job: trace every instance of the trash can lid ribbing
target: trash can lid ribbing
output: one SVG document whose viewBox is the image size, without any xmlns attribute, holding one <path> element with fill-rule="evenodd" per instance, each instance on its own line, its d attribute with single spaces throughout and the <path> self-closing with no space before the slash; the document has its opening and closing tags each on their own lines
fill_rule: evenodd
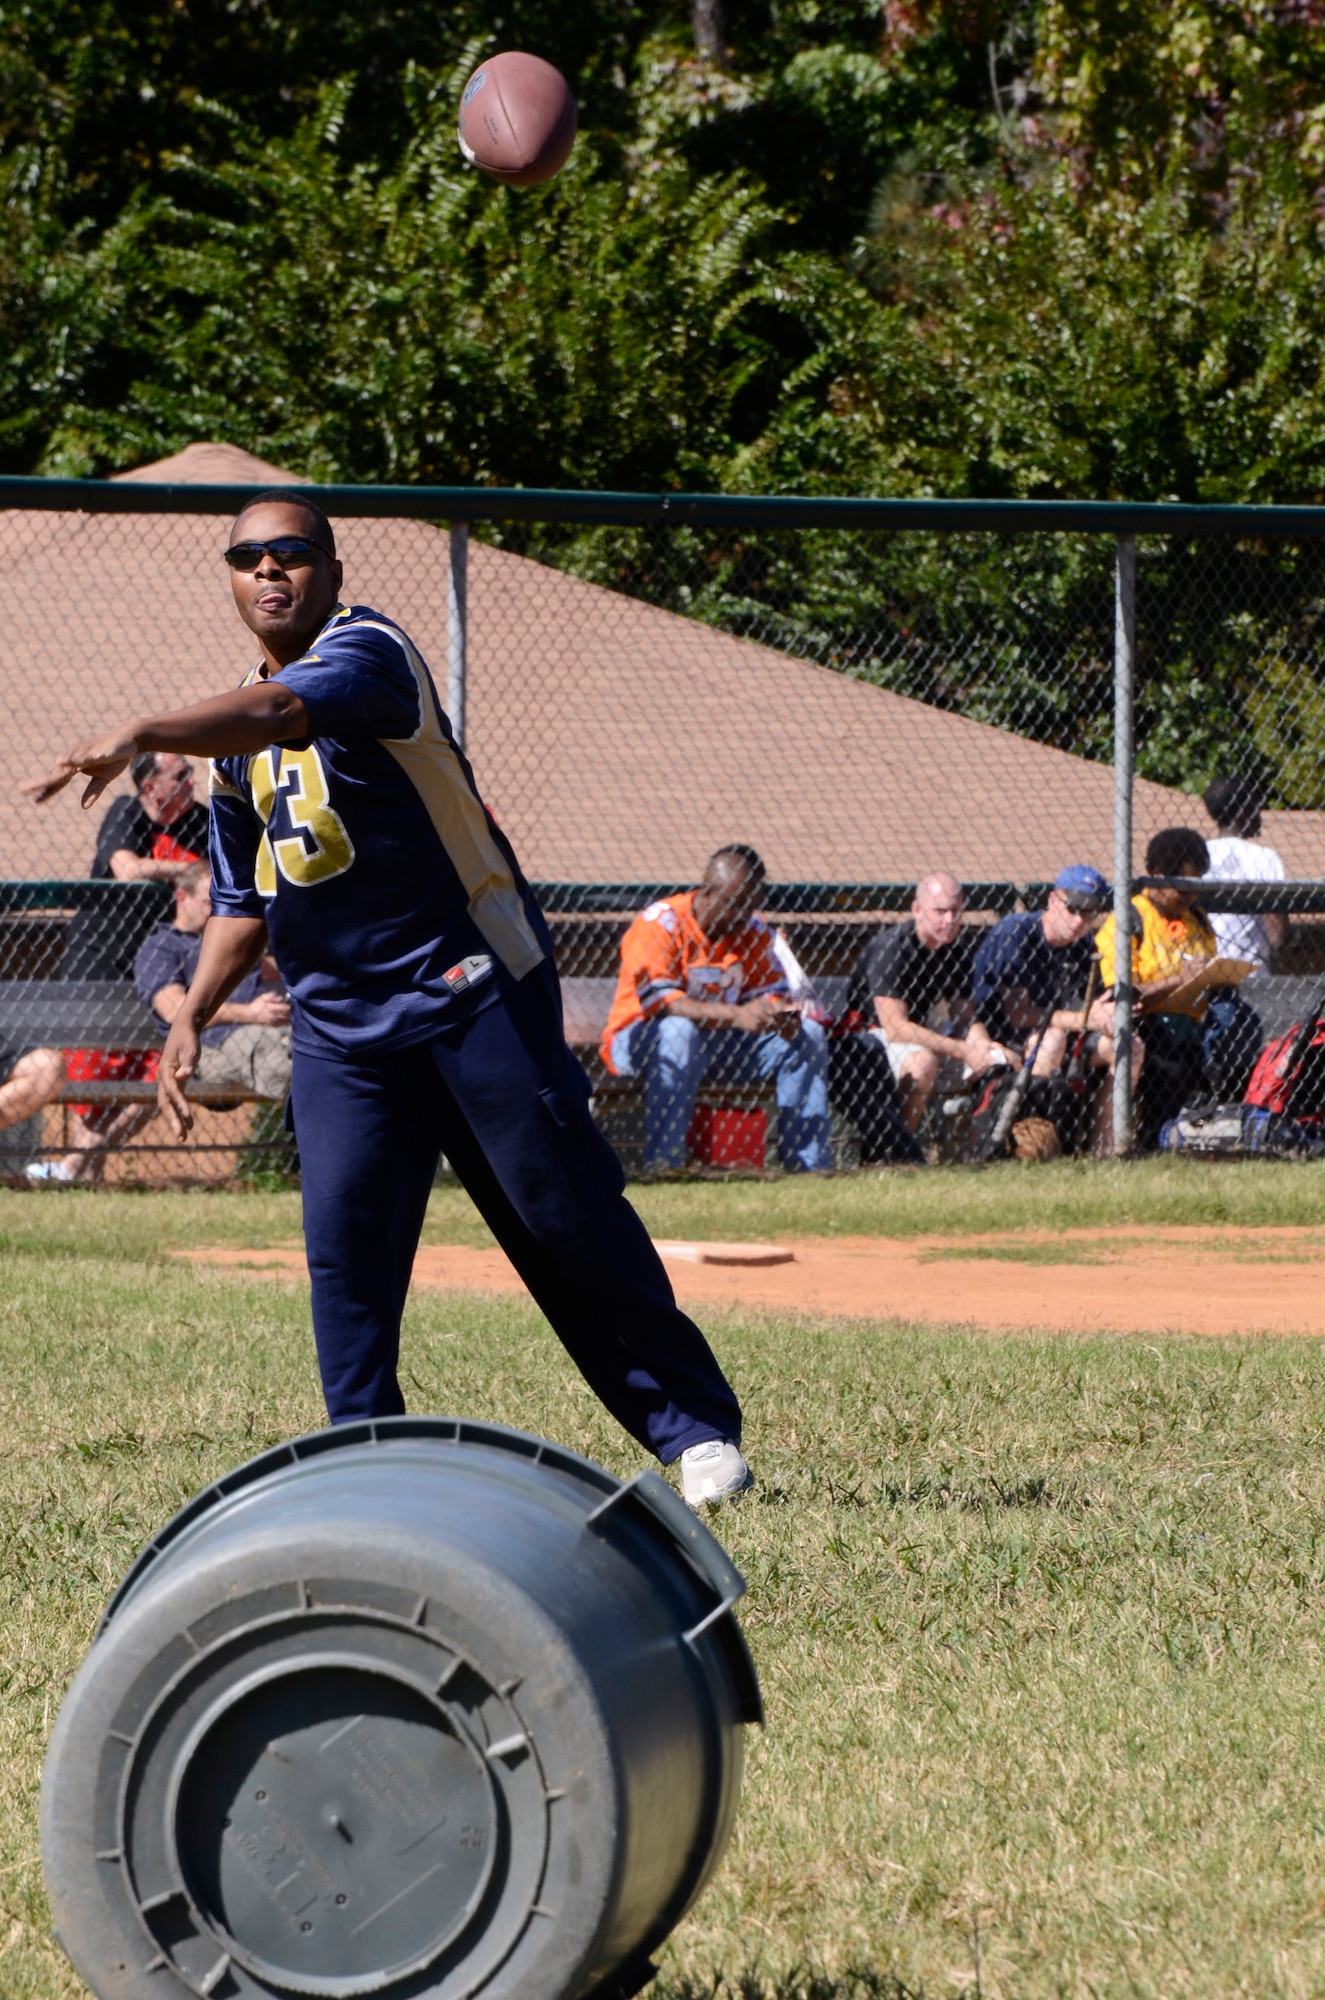
<svg viewBox="0 0 1325 2000">
<path fill-rule="evenodd" d="M 394 2000 L 563 2000 L 633 1993 L 652 1972 L 648 1961 L 721 1858 L 740 1792 L 741 1724 L 761 1718 L 757 1681 L 732 1609 L 744 1586 L 719 1544 L 656 1473 L 624 1485 L 587 1460 L 518 1431 L 456 1420 L 401 1418 L 319 1432 L 261 1456 L 197 1496 L 147 1545 L 113 1598 L 54 1730 L 42 1790 L 43 1859 L 61 1943 L 100 2000 L 383 1994 Z"/>
</svg>

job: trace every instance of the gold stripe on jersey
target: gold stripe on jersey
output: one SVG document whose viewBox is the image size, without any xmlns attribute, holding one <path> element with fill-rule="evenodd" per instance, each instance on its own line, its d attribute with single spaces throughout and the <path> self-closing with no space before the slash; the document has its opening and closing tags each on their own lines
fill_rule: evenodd
<svg viewBox="0 0 1325 2000">
<path fill-rule="evenodd" d="M 421 724 L 408 739 L 379 739 L 414 786 L 465 889 L 470 915 L 492 951 L 517 979 L 542 962 L 545 953 L 525 913 L 523 901 L 506 860 L 492 835 L 486 812 L 467 781 L 458 754 L 444 732 L 427 672 L 408 638 L 400 630 L 374 620 L 360 620 L 354 629 L 369 625 L 400 645 L 416 684 Z M 212 767 L 211 789 L 219 796 L 246 796 Z M 275 893 L 275 873 L 265 826 L 262 841 L 271 875 L 270 887 L 257 883 L 260 894 Z M 352 615 L 349 607 L 339 606 L 321 636 L 333 636 L 336 624 Z M 259 665 L 246 676 L 242 686 L 266 677 Z M 245 765 L 252 781 L 256 758 L 250 756 Z M 266 874 L 260 854 L 258 872 Z"/>
<path fill-rule="evenodd" d="M 470 915 L 490 948 L 515 978 L 521 978 L 543 960 L 544 950 L 531 926 L 508 863 L 493 838 L 487 815 L 467 780 L 458 754 L 445 734 L 426 671 L 408 639 L 400 632 L 384 625 L 375 627 L 400 644 L 417 685 L 421 719 L 419 729 L 409 739 L 382 739 L 383 747 L 394 757 L 419 794 L 437 834 L 466 890 Z"/>
</svg>

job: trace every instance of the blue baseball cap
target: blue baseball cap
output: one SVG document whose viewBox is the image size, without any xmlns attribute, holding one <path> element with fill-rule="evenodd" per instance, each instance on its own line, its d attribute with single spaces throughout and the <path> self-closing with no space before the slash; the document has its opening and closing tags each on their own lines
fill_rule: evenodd
<svg viewBox="0 0 1325 2000">
<path fill-rule="evenodd" d="M 1071 895 L 1088 898 L 1103 903 L 1109 901 L 1111 890 L 1108 881 L 1098 870 L 1083 864 L 1076 864 L 1063 868 L 1052 885 L 1057 889 Z"/>
</svg>

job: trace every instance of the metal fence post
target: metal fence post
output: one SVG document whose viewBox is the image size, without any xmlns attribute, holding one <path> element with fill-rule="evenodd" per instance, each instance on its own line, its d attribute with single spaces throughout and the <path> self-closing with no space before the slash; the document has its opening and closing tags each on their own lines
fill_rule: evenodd
<svg viewBox="0 0 1325 2000">
<path fill-rule="evenodd" d="M 447 711 L 454 739 L 462 750 L 465 745 L 467 677 L 467 578 L 469 523 L 465 519 L 450 522 L 449 536 Z"/>
<path fill-rule="evenodd" d="M 1114 1025 L 1115 1066 L 1113 1081 L 1113 1152 L 1121 1157 L 1129 1151 L 1132 1138 L 1131 1052 L 1133 1039 L 1131 949 L 1132 913 L 1131 904 L 1133 820 L 1136 542 L 1134 536 L 1126 533 L 1116 540 L 1114 718 L 1114 902 L 1116 975 Z"/>
</svg>

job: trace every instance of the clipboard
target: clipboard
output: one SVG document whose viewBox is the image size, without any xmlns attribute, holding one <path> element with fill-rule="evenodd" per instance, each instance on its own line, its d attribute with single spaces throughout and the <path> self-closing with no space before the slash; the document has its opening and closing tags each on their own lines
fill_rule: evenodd
<svg viewBox="0 0 1325 2000">
<path fill-rule="evenodd" d="M 1184 1011 L 1212 986 L 1237 986 L 1258 969 L 1254 963 L 1236 958 L 1216 957 L 1206 961 L 1177 987 L 1161 998 L 1160 1007 L 1163 1011 Z"/>
</svg>

